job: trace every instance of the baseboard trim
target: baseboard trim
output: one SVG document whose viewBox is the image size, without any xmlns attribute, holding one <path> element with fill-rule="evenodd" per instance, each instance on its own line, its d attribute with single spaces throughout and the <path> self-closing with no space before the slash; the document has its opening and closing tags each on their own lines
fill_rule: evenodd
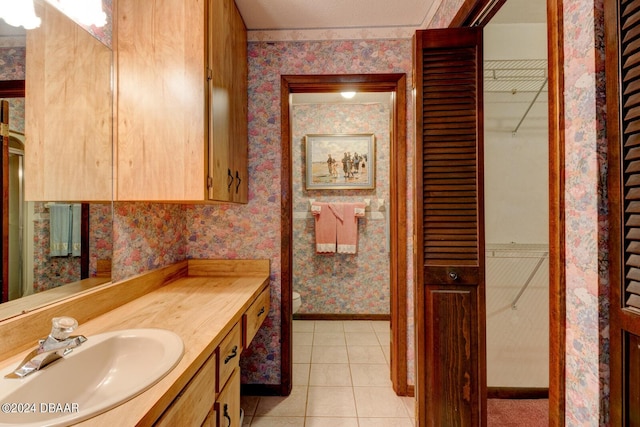
<svg viewBox="0 0 640 427">
<path fill-rule="evenodd" d="M 289 394 L 283 392 L 283 388 L 281 384 L 241 384 L 241 394 L 248 396 L 285 396 Z"/>
<path fill-rule="evenodd" d="M 390 321 L 391 317 L 390 314 L 353 314 L 331 313 L 297 313 L 293 315 L 293 320 L 363 320 L 386 321 Z"/>
<path fill-rule="evenodd" d="M 500 399 L 547 399 L 549 396 L 549 388 L 529 388 L 507 387 L 487 387 L 487 398 Z"/>
</svg>

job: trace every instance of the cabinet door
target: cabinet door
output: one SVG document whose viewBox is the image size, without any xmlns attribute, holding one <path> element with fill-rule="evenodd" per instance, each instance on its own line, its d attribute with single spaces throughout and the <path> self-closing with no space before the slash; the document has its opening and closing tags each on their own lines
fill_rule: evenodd
<svg viewBox="0 0 640 427">
<path fill-rule="evenodd" d="M 213 200 L 232 201 L 235 178 L 235 172 L 231 163 L 230 136 L 232 127 L 231 118 L 231 108 L 233 96 L 230 83 L 230 77 L 233 72 L 233 46 L 231 36 L 232 9 L 230 0 L 210 0 L 209 6 L 208 45 L 208 63 L 209 71 L 208 107 L 209 171 L 211 177 L 208 197 Z"/>
<path fill-rule="evenodd" d="M 199 426 L 204 423 L 211 413 L 215 399 L 216 377 L 216 358 L 215 355 L 209 358 L 185 387 L 171 405 L 154 425 L 156 427 L 191 426 Z"/>
<path fill-rule="evenodd" d="M 209 163 L 210 178 L 209 199 L 246 203 L 248 191 L 247 150 L 247 45 L 246 28 L 233 0 L 211 0 L 209 6 L 208 49 L 209 73 L 208 107 L 209 125 Z"/>
<path fill-rule="evenodd" d="M 25 126 L 25 199 L 31 201 L 110 201 L 112 197 L 112 140 L 111 77 L 112 51 L 54 7 L 44 2 L 36 2 L 36 14 L 42 18 L 41 27 L 27 31 Z"/>
<path fill-rule="evenodd" d="M 204 201 L 207 179 L 205 102 L 206 82 L 206 51 L 205 0 L 165 0 L 161 2 L 150 2 L 135 0 L 119 0 L 117 10 L 117 68 L 118 72 L 117 111 L 117 200 L 178 201 Z"/>
<path fill-rule="evenodd" d="M 215 406 L 218 416 L 218 427 L 241 427 L 240 422 L 241 415 L 240 400 L 240 380 L 239 369 L 235 369 L 229 380 L 218 397 Z"/>
<path fill-rule="evenodd" d="M 231 84 L 234 102 L 232 106 L 232 117 L 231 162 L 234 170 L 235 178 L 233 197 L 233 202 L 247 203 L 248 199 L 248 131 L 247 126 L 248 104 L 248 83 L 247 31 L 243 20 L 235 5 L 232 9 L 232 40 L 234 48 L 233 63 L 233 72 Z"/>
</svg>

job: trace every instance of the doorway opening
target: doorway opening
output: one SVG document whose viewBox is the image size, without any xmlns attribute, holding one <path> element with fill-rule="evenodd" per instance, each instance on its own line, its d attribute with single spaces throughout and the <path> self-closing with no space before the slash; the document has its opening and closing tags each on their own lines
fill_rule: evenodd
<svg viewBox="0 0 640 427">
<path fill-rule="evenodd" d="M 516 407 L 518 420 L 525 413 L 535 413 L 537 419 L 548 414 L 549 366 L 549 124 L 546 3 L 508 0 L 483 29 L 484 102 L 485 264 L 486 268 L 487 410 L 489 423 L 514 417 Z"/>
<path fill-rule="evenodd" d="M 390 111 L 389 166 L 389 204 L 388 209 L 389 227 L 389 269 L 391 346 L 391 377 L 395 393 L 402 395 L 413 395 L 413 390 L 407 382 L 407 324 L 406 247 L 406 142 L 406 74 L 370 74 L 372 75 L 281 76 L 282 124 L 282 255 L 282 294 L 281 343 L 282 367 L 281 394 L 288 395 L 291 391 L 293 366 L 292 362 L 293 282 L 293 223 L 294 213 L 292 172 L 293 168 L 292 147 L 297 141 L 292 141 L 291 95 L 309 93 L 337 93 L 345 91 L 390 93 L 391 103 Z"/>
</svg>

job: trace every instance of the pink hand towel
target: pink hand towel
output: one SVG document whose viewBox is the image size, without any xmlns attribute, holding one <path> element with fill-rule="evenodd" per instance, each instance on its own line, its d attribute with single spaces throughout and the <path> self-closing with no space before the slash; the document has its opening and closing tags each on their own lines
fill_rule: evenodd
<svg viewBox="0 0 640 427">
<path fill-rule="evenodd" d="M 336 253 L 336 224 L 337 220 L 333 211 L 329 208 L 329 204 L 314 202 L 311 208 L 312 213 L 315 217 L 315 226 L 316 248 L 316 253 Z"/>
<path fill-rule="evenodd" d="M 345 203 L 340 205 L 343 221 L 337 221 L 337 252 L 342 253 L 353 254 L 357 253 L 358 233 L 358 217 L 364 217 L 365 213 L 365 203 Z"/>
</svg>

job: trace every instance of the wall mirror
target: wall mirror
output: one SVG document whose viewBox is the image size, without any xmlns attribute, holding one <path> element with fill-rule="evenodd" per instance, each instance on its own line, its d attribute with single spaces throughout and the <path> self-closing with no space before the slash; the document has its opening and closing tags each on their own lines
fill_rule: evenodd
<svg viewBox="0 0 640 427">
<path fill-rule="evenodd" d="M 4 122 L 3 176 L 2 229 L 2 282 L 0 297 L 0 320 L 20 314 L 110 281 L 112 248 L 112 58 L 110 25 L 99 27 L 77 23 L 46 0 L 34 0 L 34 11 L 41 21 L 38 27 L 30 30 L 11 26 L 0 18 L 0 98 L 2 102 Z M 103 1 L 103 8 L 109 17 L 111 8 L 111 1 Z"/>
</svg>

